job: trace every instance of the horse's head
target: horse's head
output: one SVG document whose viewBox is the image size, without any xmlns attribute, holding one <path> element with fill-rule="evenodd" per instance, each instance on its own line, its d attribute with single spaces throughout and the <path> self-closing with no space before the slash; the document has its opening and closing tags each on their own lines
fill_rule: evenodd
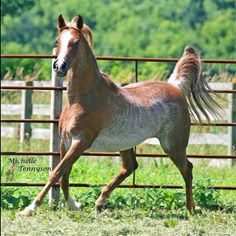
<svg viewBox="0 0 236 236">
<path fill-rule="evenodd" d="M 56 41 L 57 48 L 56 49 L 56 54 L 57 58 L 53 64 L 53 68 L 57 75 L 61 77 L 66 76 L 66 75 L 68 71 L 74 64 L 76 60 L 75 60 L 79 47 L 81 38 L 84 36 L 87 38 L 89 37 L 88 44 L 89 42 L 90 47 L 92 47 L 92 35 L 90 30 L 88 26 L 84 24 L 84 22 L 82 16 L 78 16 L 73 18 L 71 22 L 67 24 L 62 16 L 63 15 L 59 15 L 58 20 L 58 34 L 59 34 Z"/>
</svg>

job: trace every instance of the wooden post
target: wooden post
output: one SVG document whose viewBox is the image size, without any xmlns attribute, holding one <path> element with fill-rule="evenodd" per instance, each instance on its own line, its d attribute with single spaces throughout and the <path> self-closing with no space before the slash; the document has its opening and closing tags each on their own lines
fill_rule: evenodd
<svg viewBox="0 0 236 236">
<path fill-rule="evenodd" d="M 59 119 L 62 109 L 62 101 L 63 91 L 61 90 L 55 90 L 51 92 L 51 114 L 50 118 L 53 119 Z M 60 150 L 60 138 L 58 130 L 58 125 L 53 123 L 50 126 L 50 151 L 53 152 L 59 152 Z M 60 198 L 60 188 L 52 187 L 49 192 L 49 204 L 51 204 L 54 202 L 58 202 Z M 51 72 L 52 78 L 52 86 L 57 86 L 62 87 L 63 85 L 63 78 L 57 77 L 52 67 L 52 74 Z M 57 155 L 54 155 L 50 156 L 50 161 L 49 166 L 52 171 L 55 167 L 56 167 L 60 160 L 60 157 Z M 55 56 L 55 50 L 54 48 L 53 53 Z M 52 66 L 53 64 L 55 59 L 52 60 Z"/>
<path fill-rule="evenodd" d="M 228 131 L 229 135 L 229 143 L 230 141 L 228 148 L 228 154 L 236 154 L 236 127 L 234 126 L 230 126 Z M 233 94 L 230 94 L 231 99 L 229 99 L 229 105 L 230 115 L 229 122 L 236 122 L 236 95 L 235 93 L 231 93 Z M 236 88 L 236 81 L 233 81 L 232 88 L 234 91 Z M 232 160 L 232 165 L 234 165 L 236 164 L 236 160 Z"/>
<path fill-rule="evenodd" d="M 32 95 L 33 91 L 31 90 L 22 90 L 22 104 L 21 119 L 30 119 L 32 116 Z M 20 126 L 20 141 L 21 143 L 29 141 L 32 134 L 31 123 L 27 123 L 29 122 L 25 123 L 21 123 Z M 25 81 L 25 86 L 31 86 L 33 85 L 33 81 Z"/>
</svg>

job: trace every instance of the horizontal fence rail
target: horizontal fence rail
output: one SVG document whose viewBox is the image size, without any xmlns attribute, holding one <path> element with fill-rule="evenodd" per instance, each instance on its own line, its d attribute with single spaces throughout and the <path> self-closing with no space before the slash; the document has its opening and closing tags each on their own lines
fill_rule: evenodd
<svg viewBox="0 0 236 236">
<path fill-rule="evenodd" d="M 60 153 L 58 152 L 0 152 L 1 155 L 5 155 L 10 156 L 8 155 L 15 156 L 37 156 L 56 155 L 60 155 Z M 201 154 L 187 154 L 186 156 L 189 158 L 198 158 L 217 159 L 236 159 L 236 155 L 219 155 Z M 119 153 L 113 152 L 86 152 L 81 155 L 86 156 L 118 156 L 119 158 L 120 154 Z M 148 153 L 136 153 L 136 156 L 139 157 L 144 157 L 161 158 L 165 158 L 170 157 L 166 154 L 158 153 L 154 154 Z"/>
<path fill-rule="evenodd" d="M 22 89 L 27 90 L 51 90 L 49 91 L 62 90 L 60 91 L 65 90 L 68 88 L 64 87 L 60 87 L 44 86 L 1 86 L 1 89 L 16 90 L 24 90 Z"/>
<path fill-rule="evenodd" d="M 10 123 L 20 123 L 18 122 L 25 123 L 29 122 L 34 123 L 57 123 L 60 121 L 57 119 L 25 119 L 1 119 L 1 122 Z M 236 126 L 236 122 L 227 122 L 209 123 L 205 122 L 201 123 L 196 122 L 192 122 L 191 125 L 194 126 Z"/>
<path fill-rule="evenodd" d="M 67 87 L 60 87 L 44 86 L 8 86 L 5 85 L 1 86 L 1 89 L 16 90 L 23 90 L 21 89 L 28 90 L 50 90 L 52 91 L 59 90 L 63 91 L 67 90 Z M 236 90 L 223 90 L 217 89 L 219 90 L 214 90 L 208 92 L 217 93 L 236 93 Z"/>
<path fill-rule="evenodd" d="M 123 184 L 116 187 L 121 188 L 153 188 L 158 189 L 156 188 L 165 189 L 184 189 L 184 187 L 180 185 L 153 185 L 135 184 Z M 2 186 L 13 187 L 17 186 L 22 187 L 40 187 L 45 186 L 46 183 L 1 183 Z M 102 187 L 106 185 L 107 184 L 97 184 L 79 183 L 70 183 L 69 186 L 72 187 Z M 206 189 L 225 190 L 236 190 L 236 186 L 208 186 L 204 188 Z M 52 186 L 58 188 L 61 186 L 59 185 L 61 184 L 57 183 Z"/>
<path fill-rule="evenodd" d="M 176 58 L 150 58 L 130 57 L 125 57 L 105 56 L 96 56 L 97 60 L 119 61 L 131 61 L 150 62 L 176 62 L 180 59 Z M 39 55 L 31 54 L 1 54 L 1 58 L 9 58 L 22 59 L 26 58 L 39 59 L 52 59 L 57 57 L 57 56 L 49 54 L 43 54 Z M 236 60 L 230 59 L 224 60 L 226 59 L 202 59 L 200 60 L 204 63 L 213 63 L 236 64 Z"/>
<path fill-rule="evenodd" d="M 130 61 L 135 62 L 135 81 L 138 82 L 138 62 L 176 62 L 180 59 L 176 58 L 150 58 L 128 57 L 99 56 L 98 56 L 96 57 L 98 60 L 111 61 Z M 36 86 L 10 85 L 1 85 L 1 89 L 12 90 L 38 90 L 42 91 L 46 90 L 51 91 L 64 91 L 67 89 L 66 86 L 44 86 L 40 85 Z M 53 152 L 8 152 L 2 151 L 0 154 L 4 156 L 50 156 L 57 157 L 61 154 L 57 151 Z M 8 59 L 12 58 L 21 59 L 27 58 L 38 59 L 54 59 L 57 57 L 55 55 L 45 54 L 38 55 L 30 54 L 1 54 L 1 58 L 5 58 Z M 154 185 L 136 184 L 134 175 L 133 184 L 125 184 L 118 186 L 121 188 L 156 188 L 179 189 L 183 189 L 183 187 L 179 185 Z M 51 123 L 57 125 L 59 119 L 1 119 L 1 122 L 12 123 Z M 236 155 L 222 155 L 200 154 L 187 154 L 187 158 L 194 158 L 198 159 L 202 158 L 215 159 L 236 159 Z M 236 122 L 219 122 L 209 123 L 205 122 L 201 123 L 193 122 L 190 124 L 193 126 L 236 126 Z M 44 186 L 46 183 L 1 183 L 1 186 L 5 186 L 34 187 Z M 221 64 L 219 63 L 230 64 L 236 64 L 236 60 L 228 59 L 230 60 L 218 59 L 200 59 L 204 63 L 214 63 Z M 109 156 L 116 157 L 121 155 L 118 153 L 104 152 L 100 152 L 94 153 L 86 152 L 82 155 L 91 157 L 96 156 Z M 160 153 L 151 154 L 149 153 L 137 153 L 136 155 L 137 157 L 160 158 L 167 158 L 168 155 Z M 71 183 L 69 187 L 100 187 L 106 184 L 75 183 Z M 235 94 L 236 90 L 234 89 L 227 89 L 223 88 L 221 89 L 214 89 L 208 92 Z M 228 190 L 236 190 L 236 186 L 208 186 L 207 188 L 211 189 Z M 60 187 L 59 183 L 55 183 L 54 187 Z"/>
</svg>

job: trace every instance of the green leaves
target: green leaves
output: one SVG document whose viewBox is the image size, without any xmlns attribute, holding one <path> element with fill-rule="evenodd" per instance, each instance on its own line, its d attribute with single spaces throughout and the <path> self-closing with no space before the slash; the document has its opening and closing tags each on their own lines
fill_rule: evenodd
<svg viewBox="0 0 236 236">
<path fill-rule="evenodd" d="M 214 189 L 210 189 L 209 187 L 213 185 L 213 181 L 210 179 L 202 179 L 198 181 L 197 181 L 195 185 L 196 187 L 194 191 L 194 195 L 196 199 L 198 206 L 213 210 L 219 209 L 221 204 L 220 199 L 219 201 L 220 193 L 220 192 Z"/>
<path fill-rule="evenodd" d="M 2 0 L 1 3 L 1 12 L 3 15 L 3 16 L 8 14 L 11 15 L 17 15 L 22 14 L 22 12 L 31 8 L 35 3 L 35 1 L 33 0 L 13 0 L 15 1 Z"/>
<path fill-rule="evenodd" d="M 178 221 L 173 219 L 169 219 L 165 221 L 164 225 L 168 228 L 173 228 L 178 225 Z"/>
<path fill-rule="evenodd" d="M 27 195 L 22 194 L 22 192 L 15 188 L 5 188 L 1 189 L 1 208 L 4 209 L 21 209 L 27 206 L 31 201 L 30 197 Z"/>
<path fill-rule="evenodd" d="M 116 189 L 109 199 L 107 207 L 111 209 L 127 209 L 125 210 L 141 209 L 145 211 L 155 211 L 159 209 L 174 210 L 184 208 L 185 204 L 185 195 L 184 191 L 178 190 L 156 189 L 147 188 L 139 190 Z M 208 188 L 213 185 L 213 184 L 211 179 L 202 179 L 196 182 L 194 191 L 194 195 L 197 206 L 207 209 L 213 210 L 217 210 L 226 208 L 228 210 L 236 209 L 228 203 L 227 207 L 220 199 L 220 192 L 216 190 Z M 30 204 L 34 194 L 29 193 L 23 189 L 11 188 L 3 188 L 1 192 L 1 209 L 20 209 L 25 207 Z M 102 188 L 95 187 L 91 188 L 88 188 L 76 195 L 76 201 L 81 202 L 83 207 L 88 208 L 93 208 L 94 204 L 100 193 L 101 189 Z M 172 227 L 172 222 L 167 222 L 167 227 Z"/>
</svg>

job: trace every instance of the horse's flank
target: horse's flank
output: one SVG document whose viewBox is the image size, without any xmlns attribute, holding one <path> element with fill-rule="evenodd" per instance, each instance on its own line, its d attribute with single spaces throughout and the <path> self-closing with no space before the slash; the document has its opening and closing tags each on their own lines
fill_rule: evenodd
<svg viewBox="0 0 236 236">
<path fill-rule="evenodd" d="M 128 88 L 117 88 L 117 96 L 109 97 L 106 102 L 111 114 L 109 119 L 100 132 L 89 149 L 91 151 L 122 151 L 133 147 L 139 144 L 148 138 L 153 137 L 157 137 L 161 129 L 163 129 L 167 119 L 167 114 L 177 105 L 173 104 L 178 100 L 184 102 L 183 98 L 180 94 L 180 91 L 173 86 L 163 83 L 149 82 L 144 85 L 137 85 L 136 87 Z M 169 98 L 169 105 L 165 105 L 168 101 Z M 181 110 L 183 109 L 179 106 L 176 106 Z M 127 139 L 123 137 L 129 137 Z"/>
</svg>

